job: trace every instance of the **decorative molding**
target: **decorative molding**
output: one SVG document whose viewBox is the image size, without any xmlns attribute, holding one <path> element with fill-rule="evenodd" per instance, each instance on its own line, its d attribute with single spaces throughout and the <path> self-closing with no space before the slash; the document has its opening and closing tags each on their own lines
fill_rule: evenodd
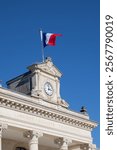
<svg viewBox="0 0 117 150">
<path fill-rule="evenodd" d="M 27 105 L 29 104 L 24 104 L 20 102 L 17 102 L 12 100 L 1 98 L 0 99 L 0 106 L 7 107 L 5 108 L 12 109 L 18 111 L 24 112 L 27 113 L 41 117 L 46 119 L 53 120 L 58 122 L 63 123 L 67 125 L 76 126 L 74 127 L 82 128 L 86 130 L 92 130 L 92 127 L 93 129 L 96 125 L 91 122 L 87 120 L 87 121 L 84 119 L 80 120 L 78 117 L 78 119 L 69 117 L 70 116 L 59 114 L 61 113 L 50 112 L 49 110 L 43 109 L 35 106 Z"/>
</svg>

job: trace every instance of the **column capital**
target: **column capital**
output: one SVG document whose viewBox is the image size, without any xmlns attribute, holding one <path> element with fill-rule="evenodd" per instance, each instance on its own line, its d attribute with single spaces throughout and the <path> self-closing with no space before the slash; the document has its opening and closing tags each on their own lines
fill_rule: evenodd
<svg viewBox="0 0 117 150">
<path fill-rule="evenodd" d="M 92 143 L 86 144 L 85 143 L 80 145 L 81 149 L 86 150 L 96 150 L 96 145 L 94 144 L 90 144 Z"/>
<path fill-rule="evenodd" d="M 89 144 L 88 147 L 89 149 L 87 150 L 96 150 L 96 145 L 94 144 Z"/>
<path fill-rule="evenodd" d="M 65 137 L 63 137 L 63 143 L 66 143 L 68 145 L 72 143 L 72 140 Z"/>
<path fill-rule="evenodd" d="M 0 123 L 0 130 L 2 128 L 3 129 L 7 129 L 8 127 L 8 125 L 3 123 Z"/>
<path fill-rule="evenodd" d="M 80 148 L 83 150 L 88 150 L 88 144 L 84 143 L 85 144 L 80 144 Z"/>
<path fill-rule="evenodd" d="M 2 137 L 2 132 L 8 128 L 8 125 L 6 124 L 0 123 L 0 137 Z"/>
<path fill-rule="evenodd" d="M 28 131 L 24 132 L 24 137 L 29 138 L 29 146 L 30 150 L 38 150 L 38 139 L 43 136 L 43 133 L 38 131 L 33 131 L 35 130 L 31 131 Z"/>
<path fill-rule="evenodd" d="M 68 149 L 68 145 L 73 142 L 72 141 L 72 140 L 65 137 L 60 138 L 62 137 L 55 139 L 54 143 L 55 141 L 55 144 L 59 145 L 60 149 L 61 150 L 67 150 Z"/>
<path fill-rule="evenodd" d="M 39 138 L 43 136 L 43 133 L 38 131 L 33 131 L 35 130 L 31 131 L 28 131 L 24 132 L 24 137 L 32 139 L 34 136 L 38 138 Z"/>
</svg>

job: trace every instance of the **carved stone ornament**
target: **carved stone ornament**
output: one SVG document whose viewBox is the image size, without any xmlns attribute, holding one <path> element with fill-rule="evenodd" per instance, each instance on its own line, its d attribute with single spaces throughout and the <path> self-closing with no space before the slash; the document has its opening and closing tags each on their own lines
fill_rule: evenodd
<svg viewBox="0 0 117 150">
<path fill-rule="evenodd" d="M 6 124 L 0 123 L 0 137 L 2 137 L 2 132 L 8 128 L 8 125 Z"/>
<path fill-rule="evenodd" d="M 25 138 L 30 138 L 31 139 L 35 136 L 37 138 L 41 137 L 42 135 L 43 137 L 43 133 L 36 131 L 25 131 L 27 132 L 23 132 L 25 133 L 23 134 Z"/>
<path fill-rule="evenodd" d="M 38 64 L 34 64 L 28 67 L 28 69 L 32 71 L 33 72 L 35 70 L 39 70 L 43 72 L 45 72 L 57 77 L 61 77 L 62 75 L 62 74 L 57 67 L 56 68 L 50 58 L 49 59 L 45 59 L 47 60 L 43 63 Z"/>
<path fill-rule="evenodd" d="M 72 140 L 65 138 L 56 138 L 54 141 L 54 143 L 60 146 L 64 145 L 64 144 L 68 146 L 71 142 L 72 144 Z"/>
<path fill-rule="evenodd" d="M 96 150 L 96 145 L 94 144 L 88 143 L 90 144 L 81 144 L 80 147 L 82 150 Z"/>
</svg>

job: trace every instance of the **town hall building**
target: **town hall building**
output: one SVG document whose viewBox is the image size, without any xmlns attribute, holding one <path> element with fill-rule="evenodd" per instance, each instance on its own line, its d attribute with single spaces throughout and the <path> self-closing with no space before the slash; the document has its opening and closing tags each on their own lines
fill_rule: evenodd
<svg viewBox="0 0 117 150">
<path fill-rule="evenodd" d="M 60 79 L 62 74 L 56 66 L 52 62 L 51 58 L 47 58 L 44 62 L 34 64 L 26 68 L 29 70 L 27 72 L 12 79 L 7 82 L 7 87 L 9 88 L 0 87 L 0 150 L 96 150 L 96 146 L 93 142 L 93 139 L 91 133 L 93 129 L 97 126 L 97 123 L 91 120 L 84 107 L 83 106 L 80 112 L 74 112 L 69 109 L 69 104 L 61 97 L 60 92 Z"/>
</svg>

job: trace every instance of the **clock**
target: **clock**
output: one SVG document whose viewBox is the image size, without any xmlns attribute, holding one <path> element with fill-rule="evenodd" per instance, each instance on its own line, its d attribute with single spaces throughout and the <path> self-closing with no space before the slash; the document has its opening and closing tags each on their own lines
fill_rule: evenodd
<svg viewBox="0 0 117 150">
<path fill-rule="evenodd" d="M 46 94 L 50 96 L 53 94 L 53 89 L 52 85 L 48 82 L 47 81 L 44 85 L 44 89 Z"/>
</svg>

